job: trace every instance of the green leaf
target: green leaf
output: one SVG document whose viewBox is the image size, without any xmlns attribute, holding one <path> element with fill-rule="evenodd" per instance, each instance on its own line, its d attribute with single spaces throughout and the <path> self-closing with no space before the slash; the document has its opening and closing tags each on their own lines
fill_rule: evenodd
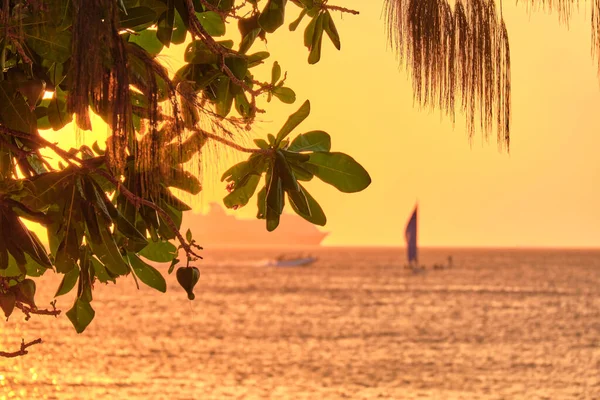
<svg viewBox="0 0 600 400">
<path fill-rule="evenodd" d="M 37 53 L 41 58 L 60 63 L 63 63 L 69 59 L 71 55 L 71 31 L 59 31 L 50 24 L 46 23 L 41 24 L 32 24 L 30 29 L 26 30 L 24 34 L 28 47 Z"/>
<path fill-rule="evenodd" d="M 308 48 L 310 50 L 312 46 L 315 29 L 317 25 L 317 23 L 318 17 L 313 17 L 305 29 L 304 34 L 304 46 Z"/>
<path fill-rule="evenodd" d="M 283 186 L 276 163 L 271 174 L 266 194 L 266 210 L 267 230 L 272 231 L 276 229 L 279 223 L 281 214 L 283 210 L 284 206 Z"/>
<path fill-rule="evenodd" d="M 318 203 L 301 184 L 300 189 L 304 196 L 307 202 L 310 214 L 301 211 L 297 205 L 294 199 L 290 197 L 290 202 L 293 210 L 299 215 L 306 220 L 314 224 L 322 226 L 326 224 L 327 220 L 324 211 Z"/>
<path fill-rule="evenodd" d="M 281 68 L 278 62 L 276 60 L 273 64 L 271 75 L 271 85 L 275 85 L 279 80 L 281 76 Z"/>
<path fill-rule="evenodd" d="M 79 236 L 75 225 L 81 222 L 73 220 L 69 222 L 73 226 L 69 226 L 62 241 L 60 243 L 56 251 L 55 258 L 55 263 L 56 271 L 60 273 L 67 273 L 77 268 L 76 266 L 76 262 L 79 256 L 79 248 L 83 238 L 80 234 Z"/>
<path fill-rule="evenodd" d="M 285 190 L 292 190 L 296 191 L 300 189 L 293 173 L 290 166 L 287 161 L 281 150 L 277 150 L 275 154 L 275 166 L 274 170 L 280 178 L 282 182 L 282 188 Z"/>
<path fill-rule="evenodd" d="M 129 42 L 134 43 L 142 48 L 151 55 L 156 55 L 160 53 L 164 46 L 162 42 L 158 39 L 157 35 L 157 31 L 146 29 L 142 31 L 134 34 L 129 35 Z"/>
<path fill-rule="evenodd" d="M 328 35 L 335 47 L 339 50 L 341 49 L 341 43 L 340 39 L 339 34 L 332 18 L 328 10 L 325 14 L 325 18 L 323 22 L 323 27 L 325 31 Z"/>
<path fill-rule="evenodd" d="M 13 311 L 15 306 L 16 300 L 15 294 L 9 291 L 5 293 L 0 292 L 0 307 L 3 311 L 5 315 L 6 319 L 7 318 L 11 315 Z"/>
<path fill-rule="evenodd" d="M 307 13 L 307 9 L 303 9 L 300 14 L 298 18 L 288 26 L 290 31 L 295 31 L 304 17 Z"/>
<path fill-rule="evenodd" d="M 309 181 L 313 179 L 314 178 L 314 174 L 305 168 L 304 169 L 305 164 L 303 163 L 301 164 L 291 160 L 290 164 L 295 175 L 297 180 L 302 181 Z"/>
<path fill-rule="evenodd" d="M 245 93 L 241 91 L 241 93 L 236 94 L 234 99 L 235 101 L 235 105 L 236 109 L 241 116 L 245 118 L 251 117 L 254 113 L 253 109 L 251 105 L 247 99 Z"/>
<path fill-rule="evenodd" d="M 66 97 L 66 93 L 57 86 L 55 90 L 54 95 L 50 102 L 48 106 L 47 112 L 48 120 L 51 126 L 54 131 L 58 131 L 73 120 L 73 115 L 67 111 Z"/>
<path fill-rule="evenodd" d="M 0 82 L 0 119 L 7 128 L 26 133 L 34 134 L 37 122 L 37 119 L 35 115 L 31 110 L 21 94 L 17 92 L 12 82 L 7 80 Z"/>
<path fill-rule="evenodd" d="M 77 298 L 73 306 L 66 314 L 78 333 L 82 333 L 92 321 L 95 315 L 95 310 L 91 307 L 90 303 L 83 300 L 79 298 Z"/>
<path fill-rule="evenodd" d="M 231 49 L 233 48 L 234 42 L 233 40 L 223 40 L 215 42 L 225 48 L 232 50 Z"/>
<path fill-rule="evenodd" d="M 133 253 L 129 253 L 128 255 L 131 267 L 135 274 L 142 282 L 151 287 L 161 292 L 166 292 L 166 282 L 163 276 L 158 270 L 144 262 L 140 259 Z"/>
<path fill-rule="evenodd" d="M 307 161 L 310 159 L 310 155 L 305 153 L 292 152 L 287 150 L 280 149 L 279 151 L 285 156 L 287 161 L 296 163 L 302 165 Z"/>
<path fill-rule="evenodd" d="M 266 219 L 266 195 L 267 187 L 265 186 L 258 192 L 257 199 L 257 209 L 258 207 L 257 218 L 260 219 Z"/>
<path fill-rule="evenodd" d="M 175 12 L 173 32 L 172 33 L 171 42 L 174 44 L 181 44 L 185 42 L 186 37 L 187 33 L 187 29 L 185 24 L 179 12 L 176 10 Z"/>
<path fill-rule="evenodd" d="M 323 131 L 317 130 L 298 135 L 291 143 L 287 150 L 291 152 L 301 152 L 305 151 L 320 152 L 329 152 L 331 148 L 331 140 L 330 135 Z"/>
<path fill-rule="evenodd" d="M 296 213 L 306 215 L 310 217 L 311 212 L 308 204 L 307 199 L 303 191 L 299 190 L 287 190 L 288 198 L 293 206 L 294 210 L 298 210 Z"/>
<path fill-rule="evenodd" d="M 239 53 L 241 54 L 245 54 L 252 46 L 258 36 L 262 31 L 263 30 L 259 27 L 256 28 L 251 30 L 246 34 L 243 37 L 242 41 L 240 42 Z"/>
<path fill-rule="evenodd" d="M 184 54 L 184 58 L 185 62 L 193 64 L 213 64 L 218 62 L 218 56 L 213 53 L 207 46 L 205 43 L 200 40 L 195 40 L 190 43 L 186 48 Z"/>
<path fill-rule="evenodd" d="M 308 59 L 309 64 L 316 64 L 320 59 L 321 55 L 321 51 L 323 31 L 324 19 L 325 19 L 324 14 L 319 14 L 316 18 L 316 24 L 313 36 Z"/>
<path fill-rule="evenodd" d="M 177 253 L 177 248 L 171 243 L 167 241 L 159 241 L 157 242 L 151 242 L 143 249 L 138 253 L 140 255 L 151 261 L 158 262 L 170 262 L 176 257 Z"/>
<path fill-rule="evenodd" d="M 267 222 L 266 223 L 267 230 L 270 232 L 274 231 L 278 226 L 280 222 L 280 215 L 268 210 L 267 208 L 266 218 Z"/>
<path fill-rule="evenodd" d="M 243 185 L 237 187 L 223 199 L 223 201 L 226 207 L 236 209 L 245 206 L 253 196 L 261 177 L 258 175 L 252 175 L 247 179 Z"/>
<path fill-rule="evenodd" d="M 196 13 L 198 19 L 205 30 L 213 37 L 217 37 L 225 35 L 226 31 L 226 27 L 224 22 L 221 18 L 219 14 L 213 11 L 205 11 L 207 12 Z"/>
<path fill-rule="evenodd" d="M 167 4 L 167 11 L 159 18 L 157 36 L 160 41 L 167 47 L 169 47 L 171 42 L 174 27 L 175 11 L 175 0 L 166 0 Z"/>
<path fill-rule="evenodd" d="M 158 0 L 139 0 L 139 5 L 142 6 L 150 8 L 155 11 L 156 15 L 161 15 L 168 10 L 168 6 L 167 5 L 164 1 Z"/>
<path fill-rule="evenodd" d="M 111 233 L 106 224 L 102 223 L 98 224 L 97 217 L 92 211 L 92 215 L 86 217 L 87 237 L 86 241 L 90 246 L 92 251 L 109 271 L 116 275 L 125 275 L 130 271 L 122 257 Z M 96 224 L 94 227 L 94 219 Z"/>
<path fill-rule="evenodd" d="M 119 212 L 116 221 L 117 230 L 121 233 L 128 239 L 126 249 L 135 252 L 142 250 L 146 245 L 147 247 L 148 242 L 145 236 L 135 228 L 136 227 Z"/>
<path fill-rule="evenodd" d="M 263 139 L 254 139 L 254 143 L 261 149 L 267 149 L 269 148 L 269 144 Z"/>
<path fill-rule="evenodd" d="M 272 92 L 274 96 L 284 103 L 289 104 L 290 104 L 294 103 L 296 99 L 296 95 L 295 93 L 292 89 L 285 87 L 275 87 Z"/>
<path fill-rule="evenodd" d="M 267 59 L 270 55 L 271 54 L 265 51 L 261 51 L 263 52 L 258 52 L 247 56 L 248 64 L 248 68 L 261 64 L 263 60 Z"/>
<path fill-rule="evenodd" d="M 272 33 L 284 23 L 285 15 L 285 7 L 287 0 L 268 0 L 267 4 L 261 13 L 258 20 L 260 25 L 263 30 L 269 33 Z"/>
<path fill-rule="evenodd" d="M 288 119 L 277 135 L 275 144 L 279 145 L 283 139 L 287 137 L 291 131 L 307 118 L 310 113 L 310 103 L 307 99 L 300 108 L 294 114 L 290 115 Z"/>
<path fill-rule="evenodd" d="M 331 153 L 323 152 L 315 152 L 310 155 L 310 159 L 307 164 L 317 167 L 314 174 L 323 181 L 332 185 L 341 191 L 347 193 L 358 192 L 363 190 L 370 185 L 371 179 L 367 171 L 357 162 L 351 157 L 343 153 L 335 152 Z"/>
<path fill-rule="evenodd" d="M 179 262 L 180 260 L 176 258 L 174 258 L 171 262 L 171 263 L 168 270 L 168 274 L 171 274 L 173 271 L 175 267 Z"/>
<path fill-rule="evenodd" d="M 190 242 L 192 241 L 192 233 L 190 229 L 188 228 L 186 232 L 186 239 L 189 243 Z"/>
<path fill-rule="evenodd" d="M 142 31 L 154 24 L 157 18 L 157 15 L 155 11 L 147 7 L 134 7 L 127 10 L 127 15 L 123 14 L 120 19 L 120 27 L 124 29 L 130 29 L 136 31 Z"/>
<path fill-rule="evenodd" d="M 35 299 L 36 287 L 35 281 L 27 278 L 22 281 L 17 285 L 15 293 L 17 301 L 24 303 L 32 307 L 36 307 L 35 303 Z"/>
<path fill-rule="evenodd" d="M 171 173 L 167 180 L 166 185 L 170 187 L 174 187 L 185 191 L 189 193 L 194 195 L 198 194 L 202 190 L 202 186 L 199 180 L 194 175 L 189 172 L 176 169 L 171 169 Z"/>
<path fill-rule="evenodd" d="M 231 71 L 236 78 L 243 80 L 246 75 L 248 68 L 248 63 L 246 59 L 242 57 L 225 57 L 225 63 Z"/>
<path fill-rule="evenodd" d="M 97 277 L 100 282 L 105 283 L 109 281 L 116 282 L 116 280 L 109 273 L 104 265 L 94 257 L 89 257 L 89 261 L 91 262 L 94 272 L 94 276 Z"/>
<path fill-rule="evenodd" d="M 216 86 L 216 111 L 218 115 L 222 117 L 226 117 L 230 112 L 233 101 L 233 97 L 230 90 L 230 77 L 222 76 L 218 78 Z"/>
<path fill-rule="evenodd" d="M 234 165 L 224 172 L 221 178 L 221 182 L 225 181 L 230 182 L 234 182 L 234 185 L 238 185 L 247 175 L 252 174 L 256 174 L 261 175 L 264 169 L 264 157 L 257 154 L 250 156 L 248 160 L 246 160 Z"/>
</svg>

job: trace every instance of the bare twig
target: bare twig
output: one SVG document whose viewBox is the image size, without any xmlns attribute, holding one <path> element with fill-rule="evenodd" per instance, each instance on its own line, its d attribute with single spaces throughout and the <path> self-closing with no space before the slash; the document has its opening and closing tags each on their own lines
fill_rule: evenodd
<svg viewBox="0 0 600 400">
<path fill-rule="evenodd" d="M 18 301 L 15 303 L 15 307 L 21 310 L 25 315 L 25 321 L 29 320 L 31 318 L 31 314 L 55 316 L 56 317 L 61 314 L 61 310 L 57 310 L 54 302 L 51 304 L 53 308 L 52 310 L 46 309 L 41 309 L 33 308 Z"/>
<path fill-rule="evenodd" d="M 359 15 L 360 13 L 359 11 L 346 8 L 338 6 L 326 4 L 327 3 L 323 4 L 322 4 L 321 8 L 330 10 L 335 11 L 339 11 L 344 13 L 348 13 L 354 15 Z"/>
<path fill-rule="evenodd" d="M 271 150 L 260 149 L 256 149 L 246 148 L 226 139 L 211 133 L 205 131 L 201 129 L 197 129 L 196 131 L 208 138 L 224 144 L 234 149 L 242 152 L 251 153 L 269 153 Z"/>
<path fill-rule="evenodd" d="M 41 344 L 43 339 L 39 338 L 37 339 L 27 343 L 25 343 L 23 338 L 22 341 L 21 346 L 19 350 L 14 352 L 8 352 L 0 351 L 0 357 L 11 358 L 22 356 L 23 356 L 29 353 L 28 352 L 27 348 L 36 344 Z"/>
<path fill-rule="evenodd" d="M 230 17 L 236 19 L 242 19 L 236 13 L 236 11 L 246 5 L 245 4 L 245 3 L 240 5 L 233 8 L 231 12 L 221 10 L 217 7 L 213 5 L 206 0 L 200 0 L 200 2 L 206 10 L 212 11 L 220 15 L 221 19 L 225 21 L 227 17 Z"/>
<path fill-rule="evenodd" d="M 62 149 L 57 145 L 48 141 L 42 137 L 38 135 L 33 135 L 15 130 L 11 129 L 5 127 L 0 125 L 0 133 L 1 133 L 28 140 L 49 148 L 62 158 L 69 163 L 71 163 L 70 160 L 74 160 L 82 163 L 82 160 L 75 156 Z"/>
</svg>

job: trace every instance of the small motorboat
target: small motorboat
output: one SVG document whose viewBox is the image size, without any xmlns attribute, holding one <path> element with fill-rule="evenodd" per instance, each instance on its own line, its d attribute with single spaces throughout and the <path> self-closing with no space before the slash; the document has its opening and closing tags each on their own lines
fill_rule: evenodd
<svg viewBox="0 0 600 400">
<path fill-rule="evenodd" d="M 271 261 L 267 264 L 268 266 L 283 267 L 295 267 L 306 266 L 310 265 L 314 263 L 318 260 L 316 257 L 309 256 L 305 257 L 295 257 L 291 258 L 285 257 L 279 257 L 276 259 Z"/>
</svg>

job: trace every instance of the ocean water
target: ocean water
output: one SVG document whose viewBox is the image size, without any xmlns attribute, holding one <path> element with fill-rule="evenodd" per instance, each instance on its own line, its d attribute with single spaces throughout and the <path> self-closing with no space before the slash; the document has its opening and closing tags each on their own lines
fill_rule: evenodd
<svg viewBox="0 0 600 400">
<path fill-rule="evenodd" d="M 64 314 L 58 318 L 35 316 L 26 323 L 18 312 L 6 323 L 0 324 L 0 349 L 17 350 L 22 337 L 27 341 L 42 337 L 44 343 L 31 347 L 28 356 L 0 360 L 0 399 L 456 399 L 600 399 L 600 251 L 524 250 L 423 250 L 423 263 L 443 262 L 451 253 L 455 268 L 416 275 L 402 268 L 404 256 L 402 249 L 307 249 L 320 260 L 309 268 L 266 268 L 266 261 L 281 252 L 270 250 L 205 250 L 206 259 L 198 263 L 202 275 L 196 290 L 196 300 L 190 303 L 171 275 L 166 295 L 145 287 L 138 291 L 131 277 L 114 286 L 97 285 L 94 292 L 95 320 L 82 335 L 77 335 Z M 37 305 L 49 304 L 58 281 L 49 275 L 43 281 L 54 286 L 40 291 Z M 69 309 L 73 296 L 66 296 L 57 302 L 63 312 Z"/>
</svg>

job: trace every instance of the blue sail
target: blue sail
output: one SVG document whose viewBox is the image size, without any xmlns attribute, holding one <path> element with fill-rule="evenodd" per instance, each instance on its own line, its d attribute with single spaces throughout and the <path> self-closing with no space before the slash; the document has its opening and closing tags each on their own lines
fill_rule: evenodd
<svg viewBox="0 0 600 400">
<path fill-rule="evenodd" d="M 415 207 L 414 211 L 406 227 L 405 233 L 405 237 L 407 246 L 408 262 L 412 263 L 413 261 L 418 262 L 417 247 L 417 207 Z"/>
</svg>

